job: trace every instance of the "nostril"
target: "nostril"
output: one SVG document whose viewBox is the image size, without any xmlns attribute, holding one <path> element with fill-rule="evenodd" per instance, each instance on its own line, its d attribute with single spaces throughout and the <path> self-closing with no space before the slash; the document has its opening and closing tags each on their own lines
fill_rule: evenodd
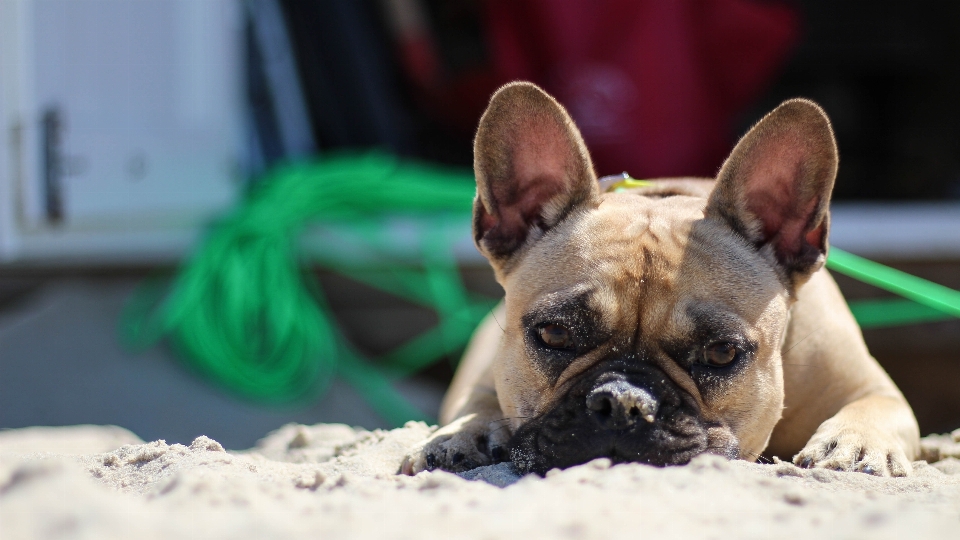
<svg viewBox="0 0 960 540">
<path fill-rule="evenodd" d="M 587 396 L 587 407 L 592 411 L 602 416 L 611 416 L 613 409 L 613 397 L 608 394 L 602 393 L 592 393 Z"/>
<path fill-rule="evenodd" d="M 631 408 L 630 409 L 628 413 L 630 417 L 635 417 L 640 415 L 640 411 L 638 407 L 635 406 Z"/>
<path fill-rule="evenodd" d="M 601 405 L 597 412 L 603 415 L 608 416 L 612 414 L 613 407 L 611 401 L 607 399 L 601 401 Z"/>
</svg>

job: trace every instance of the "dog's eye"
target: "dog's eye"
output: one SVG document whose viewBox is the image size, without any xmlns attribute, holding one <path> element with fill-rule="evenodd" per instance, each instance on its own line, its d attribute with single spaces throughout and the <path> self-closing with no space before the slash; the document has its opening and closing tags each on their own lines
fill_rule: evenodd
<svg viewBox="0 0 960 540">
<path fill-rule="evenodd" d="M 736 359 L 738 354 L 738 347 L 732 343 L 726 342 L 719 342 L 709 345 L 704 348 L 702 358 L 703 363 L 711 366 L 720 367 L 728 365 Z"/>
<path fill-rule="evenodd" d="M 547 347 L 555 349 L 564 349 L 571 348 L 573 344 L 571 333 L 567 328 L 558 324 L 550 323 L 540 325 L 537 329 L 540 341 Z"/>
</svg>

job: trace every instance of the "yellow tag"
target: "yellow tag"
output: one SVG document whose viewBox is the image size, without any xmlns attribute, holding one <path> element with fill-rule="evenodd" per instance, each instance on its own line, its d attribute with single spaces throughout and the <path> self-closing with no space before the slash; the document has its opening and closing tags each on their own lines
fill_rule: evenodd
<svg viewBox="0 0 960 540">
<path fill-rule="evenodd" d="M 615 192 L 625 191 L 627 189 L 641 187 L 645 187 L 653 185 L 653 182 L 649 181 L 630 178 L 626 178 L 610 186 L 610 189 Z"/>
<path fill-rule="evenodd" d="M 628 173 L 624 172 L 617 175 L 610 175 L 597 179 L 601 192 L 622 191 L 631 188 L 650 186 L 653 182 L 631 178 Z"/>
</svg>

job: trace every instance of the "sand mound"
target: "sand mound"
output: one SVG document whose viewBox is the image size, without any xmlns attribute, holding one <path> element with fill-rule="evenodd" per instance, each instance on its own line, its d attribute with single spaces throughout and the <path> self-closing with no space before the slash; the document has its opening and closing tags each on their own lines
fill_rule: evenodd
<svg viewBox="0 0 960 540">
<path fill-rule="evenodd" d="M 286 426 L 264 438 L 253 450 L 227 453 L 218 442 L 200 436 L 189 446 L 158 441 L 143 444 L 130 433 L 110 427 L 36 428 L 0 432 L 0 538 L 232 538 L 504 538 L 610 537 L 623 535 L 662 538 L 955 538 L 960 528 L 960 433 L 924 439 L 924 456 L 937 463 L 916 462 L 914 476 L 896 479 L 821 470 L 801 470 L 788 463 L 762 465 L 702 456 L 686 467 L 659 468 L 635 464 L 612 466 L 605 459 L 540 477 L 518 478 L 507 464 L 473 470 L 462 477 L 443 472 L 423 473 L 415 477 L 396 476 L 404 451 L 432 430 L 422 423 L 410 423 L 402 429 L 372 432 L 341 425 Z M 123 443 L 131 443 L 104 453 L 93 453 Z"/>
</svg>

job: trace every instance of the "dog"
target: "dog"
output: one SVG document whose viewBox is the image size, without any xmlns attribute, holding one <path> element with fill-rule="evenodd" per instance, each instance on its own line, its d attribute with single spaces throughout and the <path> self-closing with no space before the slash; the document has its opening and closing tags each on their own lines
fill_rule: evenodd
<svg viewBox="0 0 960 540">
<path fill-rule="evenodd" d="M 831 124 L 819 105 L 804 99 L 787 100 L 752 127 L 735 146 L 714 180 L 686 178 L 654 180 L 646 186 L 602 192 L 587 149 L 573 120 L 556 100 L 532 83 L 516 82 L 496 91 L 480 121 L 473 148 L 477 190 L 473 214 L 473 237 L 505 291 L 505 299 L 476 330 L 442 404 L 440 428 L 408 454 L 400 471 L 409 474 L 437 468 L 456 472 L 511 459 L 520 473 L 541 473 L 602 458 L 663 466 L 684 464 L 703 452 L 752 461 L 764 455 L 791 457 L 796 465 L 886 476 L 907 476 L 919 448 L 918 426 L 908 402 L 867 349 L 858 326 L 824 265 L 828 250 L 829 204 L 839 160 Z"/>
</svg>

